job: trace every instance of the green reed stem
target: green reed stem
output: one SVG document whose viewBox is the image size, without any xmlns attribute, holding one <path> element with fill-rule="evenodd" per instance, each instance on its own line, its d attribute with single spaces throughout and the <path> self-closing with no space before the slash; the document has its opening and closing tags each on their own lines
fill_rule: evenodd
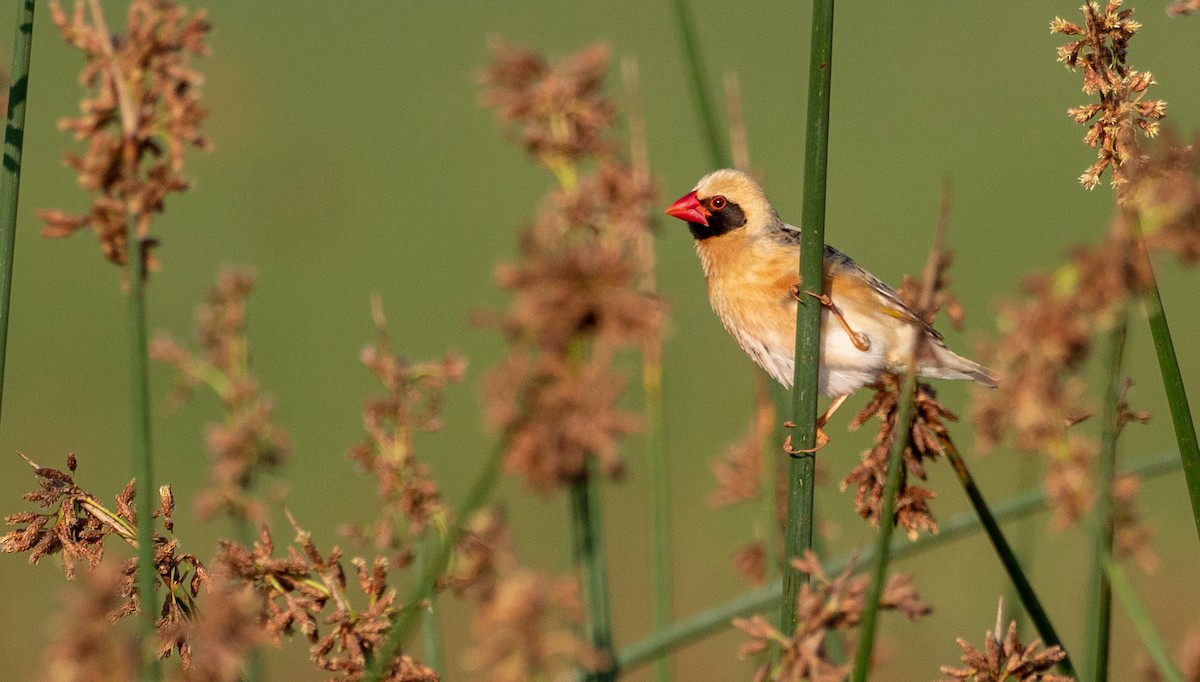
<svg viewBox="0 0 1200 682">
<path fill-rule="evenodd" d="M 582 678 L 590 682 L 608 682 L 617 678 L 616 658 L 611 632 L 610 601 L 607 582 L 605 552 L 601 529 L 601 519 L 599 505 L 599 483 L 594 471 L 589 473 L 586 479 L 572 484 L 569 489 L 570 511 L 574 561 L 582 575 L 584 602 L 588 617 L 584 625 L 584 638 L 593 649 L 606 653 L 613 664 L 606 670 L 586 672 Z"/>
<path fill-rule="evenodd" d="M 822 293 L 825 218 L 834 0 L 815 0 L 813 4 L 804 172 L 804 194 L 802 214 L 799 274 L 802 289 L 815 294 Z M 815 453 L 791 457 L 788 468 L 787 509 L 784 530 L 784 590 L 780 621 L 783 634 L 792 635 L 796 624 L 795 602 L 801 586 L 809 578 L 790 565 L 789 560 L 811 548 L 813 525 L 813 497 L 815 485 Z M 795 426 L 792 441 L 793 449 L 812 449 L 816 441 L 821 305 L 814 297 L 801 294 L 797 312 L 797 327 L 793 384 L 792 422 Z"/>
<path fill-rule="evenodd" d="M 156 490 L 154 485 L 150 414 L 149 366 L 146 303 L 146 244 L 136 231 L 136 217 L 130 213 L 126 218 L 127 272 L 130 345 L 130 371 L 132 383 L 131 407 L 132 417 L 132 466 L 137 483 L 136 508 L 136 521 L 138 542 L 137 587 L 140 616 L 139 620 L 142 652 L 141 680 L 155 680 L 159 679 L 159 668 L 155 650 L 156 629 L 155 624 L 157 609 L 155 605 L 157 570 L 154 560 L 153 527 L 154 497 Z"/>
<path fill-rule="evenodd" d="M 1171 660 L 1164 642 L 1158 633 L 1148 612 L 1138 597 L 1124 569 L 1110 556 L 1105 556 L 1103 561 L 1113 592 L 1121 603 L 1143 643 L 1161 678 L 1169 682 L 1183 682 L 1183 676 Z"/>
<path fill-rule="evenodd" d="M 1128 311 L 1123 308 L 1118 313 L 1108 341 L 1107 369 L 1102 414 L 1103 421 L 1099 453 L 1096 466 L 1097 499 L 1092 514 L 1092 529 L 1093 553 L 1089 585 L 1088 632 L 1086 659 L 1090 669 L 1088 679 L 1107 680 L 1111 629 L 1111 587 L 1105 563 L 1113 555 L 1113 502 L 1112 487 L 1115 470 L 1117 443 L 1120 427 L 1121 375 L 1128 323 Z"/>
<path fill-rule="evenodd" d="M 1135 246 L 1141 253 L 1144 269 L 1148 276 L 1142 296 L 1154 344 L 1185 476 L 1195 525 L 1200 536 L 1200 449 L 1177 356 L 1151 261 L 1142 238 L 1139 218 L 1131 221 Z"/>
<path fill-rule="evenodd" d="M 9 89 L 6 123 L 3 166 L 0 170 L 0 255 L 0 339 L 0 405 L 2 401 L 8 327 L 9 320 L 21 167 L 27 101 L 35 0 L 18 0 L 16 30 L 11 68 L 13 81 Z"/>
<path fill-rule="evenodd" d="M 1022 604 L 1038 631 L 1040 637 L 1047 646 L 1060 645 L 1066 651 L 1036 593 L 999 525 L 996 514 L 992 512 L 953 442 L 942 437 L 939 441 L 941 453 L 948 458 L 984 529 L 1020 598 Z M 1069 677 L 1077 677 L 1071 660 L 1067 655 L 1058 665 Z"/>
<path fill-rule="evenodd" d="M 264 656 L 262 648 L 255 648 L 248 654 L 244 673 L 240 677 L 241 682 L 263 682 L 267 679 Z M 235 537 L 243 546 L 252 547 L 255 540 L 255 531 L 249 519 L 245 514 L 237 513 L 232 516 Z M 249 487 L 243 484 L 243 491 L 249 492 Z"/>
<path fill-rule="evenodd" d="M 882 506 L 878 518 L 878 532 L 872 564 L 872 576 L 862 617 L 852 679 L 856 682 L 862 682 L 867 679 L 876 632 L 876 625 L 880 604 L 887 579 L 887 568 L 890 558 L 889 548 L 895 525 L 895 499 L 898 493 L 905 466 L 903 456 L 911 438 L 911 426 L 914 392 L 916 384 L 915 367 L 910 358 L 909 369 L 902 385 L 896 419 L 892 431 L 892 442 L 889 454 L 886 481 L 881 502 Z"/>
<path fill-rule="evenodd" d="M 454 547 L 470 517 L 482 506 L 499 481 L 505 444 L 498 444 L 485 461 L 483 468 L 456 513 L 453 526 L 442 539 L 438 550 L 421 573 L 420 577 L 404 605 L 393 618 L 393 622 L 384 636 L 384 643 L 378 652 L 372 652 L 368 659 L 367 674 L 363 682 L 382 682 L 389 663 L 397 656 L 423 611 L 423 601 L 432 594 L 437 580 L 444 572 Z"/>
<path fill-rule="evenodd" d="M 672 545 L 669 466 L 665 428 L 661 360 L 658 351 L 643 356 L 643 403 L 653 502 L 654 546 L 654 595 L 652 607 L 652 624 L 657 629 L 667 626 L 671 622 L 673 607 L 671 575 Z M 655 662 L 654 679 L 658 682 L 666 682 L 671 679 L 670 659 L 665 657 Z"/>
<path fill-rule="evenodd" d="M 772 607 L 780 601 L 782 579 L 765 586 L 739 595 L 677 622 L 665 629 L 658 629 L 639 640 L 621 648 L 617 657 L 620 670 L 627 673 L 658 658 L 668 652 L 729 628 L 731 619 Z M 890 555 L 896 560 L 925 552 L 973 534 L 982 528 L 983 523 L 977 514 L 972 511 L 960 514 L 941 524 L 938 534 L 923 536 L 914 542 L 904 538 L 895 538 L 890 547 Z M 1039 487 L 1015 495 L 996 505 L 992 510 L 994 522 L 1006 522 L 1026 518 L 1046 508 L 1045 492 Z M 1149 479 L 1172 474 L 1179 470 L 1180 462 L 1176 450 L 1140 460 L 1123 472 Z M 828 574 L 838 574 L 855 556 L 847 555 L 822 564 Z M 875 549 L 870 548 L 859 559 L 860 563 L 873 560 Z"/>
<path fill-rule="evenodd" d="M 445 674 L 443 649 L 438 624 L 436 601 L 437 595 L 429 595 L 429 607 L 422 620 L 422 636 L 424 660 L 425 664 L 440 674 Z M 429 563 L 430 543 L 422 539 L 418 546 L 415 564 L 417 571 L 423 572 L 427 563 Z"/>
<path fill-rule="evenodd" d="M 673 0 L 676 20 L 684 50 L 694 101 L 699 113 L 712 164 L 717 169 L 731 166 L 731 160 L 721 140 L 713 100 L 709 88 L 696 29 L 687 0 Z"/>
</svg>

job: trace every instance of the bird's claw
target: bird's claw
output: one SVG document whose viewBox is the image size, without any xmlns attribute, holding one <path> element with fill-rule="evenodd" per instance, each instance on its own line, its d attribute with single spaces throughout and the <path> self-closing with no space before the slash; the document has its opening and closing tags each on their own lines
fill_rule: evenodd
<svg viewBox="0 0 1200 682">
<path fill-rule="evenodd" d="M 783 446 L 784 451 L 788 454 L 793 456 L 808 455 L 815 453 L 825 447 L 831 441 L 822 428 L 818 427 L 815 435 L 816 439 L 816 444 L 811 448 L 796 449 L 792 444 L 792 440 L 790 434 L 786 437 Z"/>
<path fill-rule="evenodd" d="M 870 339 L 864 334 L 853 330 L 850 326 L 841 310 L 827 294 L 823 293 L 819 294 L 809 291 L 802 292 L 812 297 L 823 306 L 830 310 L 850 339 L 855 348 L 862 352 L 867 352 L 870 348 Z M 798 301 L 801 291 L 798 285 L 794 285 L 790 291 Z"/>
</svg>

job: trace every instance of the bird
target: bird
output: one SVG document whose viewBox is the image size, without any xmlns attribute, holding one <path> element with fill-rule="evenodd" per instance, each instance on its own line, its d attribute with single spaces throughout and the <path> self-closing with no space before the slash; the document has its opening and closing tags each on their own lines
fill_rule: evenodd
<svg viewBox="0 0 1200 682">
<path fill-rule="evenodd" d="M 818 391 L 834 400 L 817 422 L 817 448 L 829 442 L 823 428 L 837 409 L 853 392 L 879 381 L 887 374 L 902 375 L 907 369 L 914 342 L 919 342 L 914 370 L 919 377 L 971 381 L 994 389 L 998 377 L 992 370 L 956 354 L 945 345 L 942 335 L 912 311 L 895 290 L 834 247 L 824 245 L 823 281 L 820 294 L 801 289 L 798 271 L 800 229 L 782 220 L 759 184 L 748 173 L 734 169 L 720 169 L 703 176 L 693 189 L 670 205 L 665 213 L 688 223 L 706 280 L 709 302 L 722 323 L 744 351 L 776 381 L 790 389 L 793 381 L 797 306 L 801 296 L 809 294 L 822 303 Z"/>
</svg>

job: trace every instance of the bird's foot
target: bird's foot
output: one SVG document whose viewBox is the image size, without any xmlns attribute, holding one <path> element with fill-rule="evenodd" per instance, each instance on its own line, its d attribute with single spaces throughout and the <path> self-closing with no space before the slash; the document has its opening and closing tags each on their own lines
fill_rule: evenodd
<svg viewBox="0 0 1200 682">
<path fill-rule="evenodd" d="M 822 427 L 818 426 L 815 436 L 816 440 L 816 444 L 811 448 L 804 448 L 800 449 L 793 447 L 790 434 L 785 439 L 783 449 L 787 454 L 795 456 L 812 454 L 825 447 L 831 441 Z"/>
<path fill-rule="evenodd" d="M 867 352 L 870 348 L 870 340 L 866 335 L 852 329 L 841 310 L 828 295 L 823 293 L 819 294 L 808 291 L 802 291 L 798 285 L 794 285 L 791 290 L 793 297 L 799 300 L 800 294 L 806 294 L 814 298 L 823 306 L 829 309 L 835 317 L 855 347 L 862 352 Z"/>
</svg>

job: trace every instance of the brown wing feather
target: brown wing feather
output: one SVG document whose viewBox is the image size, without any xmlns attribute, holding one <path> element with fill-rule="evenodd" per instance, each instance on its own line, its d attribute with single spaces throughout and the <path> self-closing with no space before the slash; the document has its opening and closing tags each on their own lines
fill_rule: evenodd
<svg viewBox="0 0 1200 682">
<path fill-rule="evenodd" d="M 916 326 L 940 341 L 943 337 L 939 332 L 912 311 L 893 288 L 857 264 L 851 257 L 828 245 L 824 245 L 825 266 L 827 273 L 837 269 L 847 270 L 868 284 L 878 296 L 877 310 L 883 314 Z"/>
</svg>

